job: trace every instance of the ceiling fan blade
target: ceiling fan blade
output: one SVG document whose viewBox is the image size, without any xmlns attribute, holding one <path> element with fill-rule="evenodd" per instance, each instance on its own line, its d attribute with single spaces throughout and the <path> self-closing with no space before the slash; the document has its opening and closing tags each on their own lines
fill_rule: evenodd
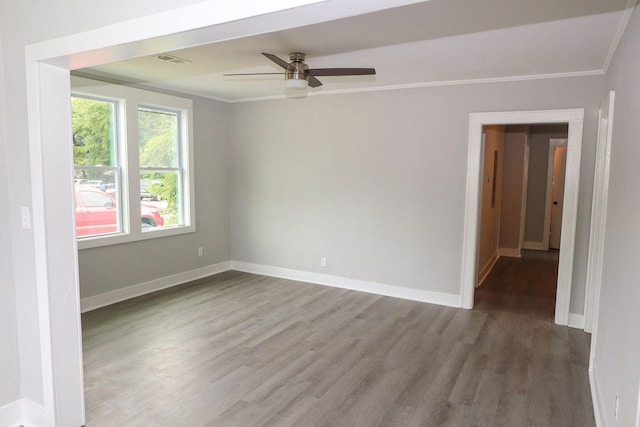
<svg viewBox="0 0 640 427">
<path fill-rule="evenodd" d="M 376 73 L 375 68 L 317 68 L 315 69 L 308 69 L 308 73 L 313 76 L 339 76 L 362 75 L 375 75 Z"/>
<path fill-rule="evenodd" d="M 285 73 L 279 72 L 273 72 L 271 73 L 226 73 L 222 75 L 225 76 L 243 76 L 262 75 L 282 75 Z"/>
<path fill-rule="evenodd" d="M 308 75 L 308 78 L 309 86 L 313 88 L 317 87 L 322 86 L 322 81 L 321 83 L 318 79 L 311 75 Z"/>
<path fill-rule="evenodd" d="M 283 68 L 286 69 L 289 67 L 289 63 L 288 63 L 275 55 L 267 53 L 262 52 L 262 56 L 263 55 Z"/>
</svg>

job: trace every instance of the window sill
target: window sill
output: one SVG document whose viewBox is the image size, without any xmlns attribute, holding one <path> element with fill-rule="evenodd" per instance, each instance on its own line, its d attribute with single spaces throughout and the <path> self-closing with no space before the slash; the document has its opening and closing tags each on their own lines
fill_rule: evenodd
<svg viewBox="0 0 640 427">
<path fill-rule="evenodd" d="M 83 238 L 77 240 L 78 248 L 80 250 L 107 246 L 153 239 L 173 236 L 195 232 L 195 228 L 194 224 L 189 226 L 180 226 L 168 227 L 155 230 L 143 231 L 139 231 L 132 233 L 124 233 L 91 237 Z"/>
</svg>

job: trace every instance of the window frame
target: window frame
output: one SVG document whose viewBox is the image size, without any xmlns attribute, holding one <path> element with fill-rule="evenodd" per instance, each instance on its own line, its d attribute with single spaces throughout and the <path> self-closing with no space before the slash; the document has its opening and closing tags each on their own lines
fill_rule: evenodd
<svg viewBox="0 0 640 427">
<path fill-rule="evenodd" d="M 193 134 L 193 103 L 191 99 L 115 84 L 98 81 L 71 75 L 71 96 L 116 101 L 118 156 L 120 156 L 121 191 L 122 231 L 118 233 L 77 238 L 78 250 L 172 236 L 195 232 L 195 218 Z M 178 148 L 183 172 L 182 183 L 184 225 L 168 226 L 144 232 L 139 219 L 141 206 L 140 193 L 140 176 L 138 130 L 138 107 L 154 108 L 180 112 L 178 126 L 180 137 Z"/>
</svg>

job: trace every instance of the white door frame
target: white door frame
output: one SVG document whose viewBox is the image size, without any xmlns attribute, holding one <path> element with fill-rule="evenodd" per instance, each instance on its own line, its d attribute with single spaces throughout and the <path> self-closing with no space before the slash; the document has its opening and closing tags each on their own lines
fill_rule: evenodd
<svg viewBox="0 0 640 427">
<path fill-rule="evenodd" d="M 599 115 L 598 136 L 597 143 L 590 231 L 590 235 L 586 281 L 585 304 L 585 332 L 594 332 L 591 349 L 595 349 L 595 331 L 597 324 L 597 317 L 600 295 L 603 262 L 609 179 L 609 173 L 615 97 L 615 91 L 611 90 L 607 95 L 600 108 Z"/>
<path fill-rule="evenodd" d="M 197 3 L 67 36 L 28 45 L 25 50 L 25 57 L 28 115 L 32 214 L 37 298 L 43 397 L 42 404 L 29 405 L 24 414 L 25 424 L 47 426 L 84 425 L 84 415 L 81 334 L 77 255 L 73 214 L 73 174 L 70 120 L 70 70 L 237 38 L 318 23 L 364 14 L 412 3 L 414 0 L 387 0 L 380 2 L 360 2 L 343 7 L 339 0 L 246 0 L 236 7 L 217 0 L 205 0 Z"/>
<path fill-rule="evenodd" d="M 584 116 L 584 109 L 553 110 L 477 113 L 470 113 L 465 212 L 461 282 L 461 305 L 465 308 L 473 308 L 474 301 L 476 260 L 477 253 L 480 192 L 480 163 L 481 133 L 483 125 L 503 124 L 568 123 L 568 141 L 563 219 L 556 302 L 555 323 L 561 325 L 568 325 L 575 240 L 583 124 Z"/>
<path fill-rule="evenodd" d="M 567 146 L 567 138 L 553 138 L 549 140 L 549 147 L 547 171 L 547 183 L 545 201 L 545 208 L 543 244 L 545 250 L 549 250 L 550 246 L 551 216 L 553 189 L 553 181 L 555 157 L 555 148 L 565 146 Z"/>
</svg>

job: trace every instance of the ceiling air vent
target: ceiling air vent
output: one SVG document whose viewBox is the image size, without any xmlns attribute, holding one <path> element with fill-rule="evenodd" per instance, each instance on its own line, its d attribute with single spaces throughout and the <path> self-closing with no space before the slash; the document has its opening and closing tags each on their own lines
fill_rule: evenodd
<svg viewBox="0 0 640 427">
<path fill-rule="evenodd" d="M 154 57 L 156 58 L 163 61 L 168 62 L 175 64 L 183 64 L 192 62 L 172 55 L 166 54 L 161 54 Z"/>
</svg>

